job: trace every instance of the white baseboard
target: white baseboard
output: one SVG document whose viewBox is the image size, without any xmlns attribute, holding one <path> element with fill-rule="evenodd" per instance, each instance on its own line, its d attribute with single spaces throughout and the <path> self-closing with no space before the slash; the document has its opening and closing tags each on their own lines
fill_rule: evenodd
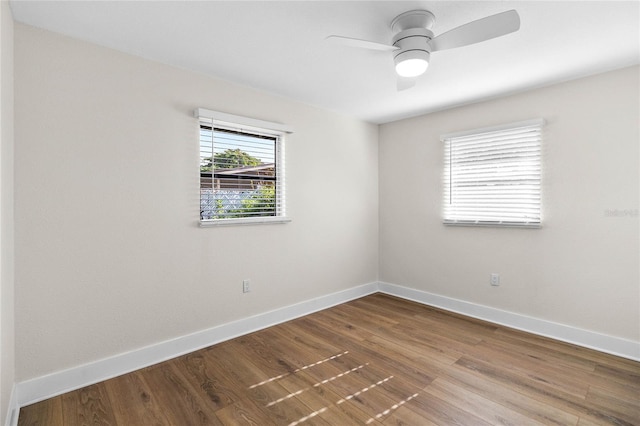
<svg viewBox="0 0 640 426">
<path fill-rule="evenodd" d="M 494 308 L 427 292 L 383 282 L 379 282 L 378 288 L 380 292 L 461 314 L 467 316 L 483 320 L 554 339 L 630 359 L 640 362 L 640 343 L 569 326 Z"/>
<path fill-rule="evenodd" d="M 5 421 L 5 426 L 17 426 L 18 422 L 19 406 L 16 395 L 17 395 L 17 389 L 15 384 L 12 388 L 8 407 L 7 414 Z"/>
<path fill-rule="evenodd" d="M 378 284 L 374 282 L 281 308 L 191 334 L 111 357 L 25 381 L 16 384 L 17 407 L 24 406 L 152 365 L 246 334 L 281 323 L 361 297 L 377 292 Z"/>
<path fill-rule="evenodd" d="M 16 426 L 18 408 L 161 362 L 255 331 L 262 329 L 371 294 L 380 292 L 513 328 L 634 360 L 640 361 L 640 343 L 597 333 L 569 326 L 431 293 L 383 282 L 373 282 L 257 315 L 111 357 L 25 381 L 16 384 L 11 397 L 11 402 L 5 425 Z"/>
</svg>

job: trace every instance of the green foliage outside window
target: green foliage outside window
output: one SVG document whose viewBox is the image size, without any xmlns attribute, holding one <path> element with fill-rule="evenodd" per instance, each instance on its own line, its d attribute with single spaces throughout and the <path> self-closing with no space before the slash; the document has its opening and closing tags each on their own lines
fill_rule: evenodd
<svg viewBox="0 0 640 426">
<path fill-rule="evenodd" d="M 260 165 L 261 161 L 257 158 L 252 156 L 241 149 L 228 149 L 221 153 L 218 153 L 213 156 L 213 161 L 212 163 L 211 158 L 207 159 L 201 164 L 200 171 L 203 172 L 210 172 L 214 170 L 225 169 L 231 169 L 235 168 Z"/>
</svg>

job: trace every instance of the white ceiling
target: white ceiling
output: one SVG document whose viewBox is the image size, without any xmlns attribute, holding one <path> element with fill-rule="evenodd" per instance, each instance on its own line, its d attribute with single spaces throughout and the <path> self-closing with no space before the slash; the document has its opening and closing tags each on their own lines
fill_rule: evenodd
<svg viewBox="0 0 640 426">
<path fill-rule="evenodd" d="M 377 123 L 383 123 L 635 64 L 640 63 L 640 2 L 587 1 L 269 1 L 52 1 L 12 0 L 11 5 L 16 21 L 64 34 L 142 57 L 200 72 Z M 518 32 L 482 43 L 432 54 L 430 67 L 413 89 L 398 92 L 392 58 L 389 52 L 368 51 L 336 45 L 323 41 L 326 36 L 336 34 L 388 43 L 393 35 L 389 25 L 395 16 L 408 10 L 423 8 L 435 13 L 436 21 L 432 29 L 436 35 L 468 22 L 509 9 L 517 9 L 521 19 L 521 28 Z"/>
</svg>

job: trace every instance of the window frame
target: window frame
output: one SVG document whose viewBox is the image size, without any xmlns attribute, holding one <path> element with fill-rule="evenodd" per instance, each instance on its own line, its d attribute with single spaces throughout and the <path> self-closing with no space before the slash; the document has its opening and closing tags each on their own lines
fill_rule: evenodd
<svg viewBox="0 0 640 426">
<path fill-rule="evenodd" d="M 219 219 L 203 219 L 200 214 L 199 227 L 233 226 L 238 225 L 278 224 L 291 222 L 291 218 L 286 215 L 286 190 L 285 167 L 285 135 L 293 133 L 293 129 L 286 125 L 205 109 L 199 108 L 194 111 L 194 115 L 198 120 L 198 139 L 200 145 L 200 130 L 203 124 L 211 127 L 212 133 L 216 129 L 268 137 L 275 139 L 275 161 L 276 209 L 275 215 L 271 216 L 229 218 Z M 202 181 L 199 162 L 199 186 L 201 191 Z M 201 195 L 197 198 L 201 203 Z"/>
<path fill-rule="evenodd" d="M 544 118 L 533 119 L 501 125 L 446 134 L 442 135 L 440 139 L 443 144 L 444 157 L 443 168 L 443 198 L 442 211 L 443 224 L 449 226 L 503 227 L 542 228 L 542 155 Z M 482 214 L 477 211 L 468 214 L 473 218 L 461 218 L 460 206 L 448 207 L 452 205 L 451 196 L 455 185 L 452 181 L 451 143 L 464 143 L 464 138 L 476 138 L 486 140 L 488 135 L 496 136 L 497 133 L 502 133 L 503 138 L 506 133 L 518 131 L 523 129 L 531 129 L 538 134 L 537 154 L 526 156 L 529 160 L 533 159 L 537 160 L 537 173 L 532 173 L 533 177 L 537 174 L 536 188 L 532 191 L 531 196 L 537 197 L 537 217 L 506 220 L 505 218 L 499 220 L 482 218 Z M 502 177 L 501 183 L 515 182 L 519 179 Z M 503 161 L 504 156 L 490 163 L 496 167 Z M 478 200 L 478 204 L 487 209 L 492 203 L 486 203 L 482 206 L 477 197 L 474 202 Z M 509 196 L 508 192 L 502 192 L 494 201 L 498 198 Z M 523 144 L 517 148 L 523 151 Z M 485 179 L 490 175 L 486 171 Z M 511 201 L 518 200 L 514 196 Z M 446 175 L 449 169 L 449 176 Z M 470 192 L 464 195 L 469 196 Z"/>
</svg>

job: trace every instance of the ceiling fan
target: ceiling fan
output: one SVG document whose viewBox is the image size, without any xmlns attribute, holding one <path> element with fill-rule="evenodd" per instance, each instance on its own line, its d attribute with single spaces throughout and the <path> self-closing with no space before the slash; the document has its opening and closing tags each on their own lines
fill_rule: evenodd
<svg viewBox="0 0 640 426">
<path fill-rule="evenodd" d="M 352 47 L 393 52 L 396 73 L 398 74 L 398 90 L 406 89 L 414 85 L 418 76 L 424 73 L 429 65 L 430 55 L 433 52 L 470 45 L 505 35 L 517 31 L 520 27 L 520 19 L 518 14 L 514 9 L 469 22 L 437 36 L 431 30 L 436 18 L 434 14 L 426 10 L 412 10 L 401 14 L 394 18 L 390 25 L 395 35 L 392 39 L 391 44 L 387 44 L 336 35 L 331 35 L 325 38 L 329 41 Z"/>
</svg>

